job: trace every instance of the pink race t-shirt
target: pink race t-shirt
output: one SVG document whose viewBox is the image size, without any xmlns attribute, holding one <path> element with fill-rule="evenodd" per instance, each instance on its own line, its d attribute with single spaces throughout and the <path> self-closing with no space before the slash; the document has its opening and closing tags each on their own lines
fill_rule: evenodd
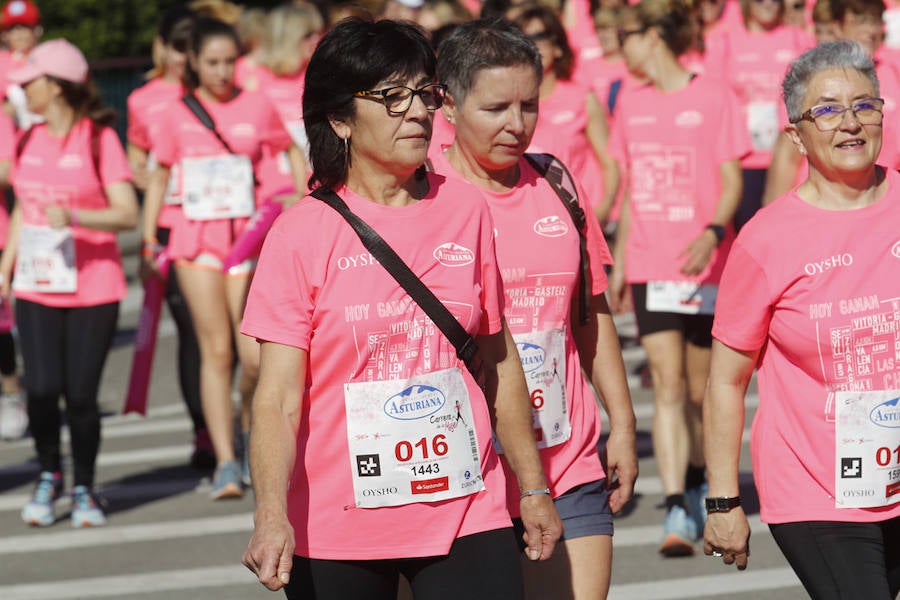
<svg viewBox="0 0 900 600">
<path fill-rule="evenodd" d="M 243 90 L 229 102 L 211 102 L 197 96 L 214 121 L 219 132 L 235 153 L 248 156 L 254 168 L 258 167 L 265 149 L 273 153 L 288 149 L 291 140 L 275 109 L 264 95 Z M 153 150 L 160 164 L 170 166 L 187 157 L 201 157 L 228 154 L 214 134 L 200 123 L 183 102 L 175 102 L 165 114 L 160 136 Z M 173 217 L 169 254 L 174 259 L 192 259 L 202 252 L 209 252 L 223 259 L 247 222 L 247 218 L 200 221 L 189 221 L 182 212 Z M 257 200 L 262 200 L 257 189 Z"/>
<path fill-rule="evenodd" d="M 0 161 L 8 161 L 11 165 L 15 157 L 17 138 L 14 121 L 4 112 L 0 111 L 0 144 Z M 5 247 L 8 233 L 9 223 L 9 216 L 4 202 L 0 202 L 0 248 Z"/>
<path fill-rule="evenodd" d="M 164 114 L 172 103 L 178 102 L 185 92 L 182 84 L 165 81 L 161 78 L 154 78 L 130 94 L 127 101 L 127 115 L 128 125 L 126 135 L 128 143 L 140 149 L 150 153 L 154 145 L 154 140 L 158 137 Z M 162 207 L 157 222 L 160 227 L 171 227 L 175 216 L 181 209 L 179 205 L 165 203 Z M 155 166 L 155 158 L 148 157 L 148 168 Z"/>
<path fill-rule="evenodd" d="M 91 121 L 85 118 L 74 125 L 66 137 L 52 137 L 44 124 L 34 125 L 29 138 L 11 171 L 10 180 L 21 208 L 23 225 L 47 226 L 47 221 L 43 209 L 46 205 L 61 205 L 71 210 L 100 210 L 108 208 L 104 187 L 131 179 L 131 172 L 122 146 L 114 130 L 106 126 L 100 133 L 99 171 L 101 182 L 96 175 L 91 150 Z M 73 231 L 77 272 L 77 290 L 73 293 L 46 293 L 15 290 L 17 298 L 55 307 L 84 307 L 120 301 L 125 295 L 126 287 L 115 233 L 74 226 Z"/>
<path fill-rule="evenodd" d="M 695 78 L 679 91 L 663 93 L 649 85 L 627 90 L 620 102 L 609 145 L 611 155 L 624 165 L 628 183 L 630 222 L 626 249 L 625 272 L 628 283 L 641 283 L 651 281 L 681 281 L 688 278 L 679 271 L 684 259 L 678 257 L 684 248 L 701 233 L 714 217 L 721 195 L 720 165 L 740 158 L 749 152 L 749 143 L 736 98 L 724 83 L 700 76 Z M 710 262 L 701 274 L 690 279 L 705 283 L 717 283 L 733 236 L 729 225 L 724 241 L 713 251 Z"/>
<path fill-rule="evenodd" d="M 900 517 L 900 503 L 880 508 L 836 508 L 836 391 L 900 390 L 900 216 L 900 175 L 888 170 L 887 193 L 875 203 L 857 210 L 825 210 L 812 206 L 792 192 L 763 208 L 741 231 L 731 251 L 718 294 L 713 335 L 724 344 L 744 352 L 764 348 L 758 364 L 759 406 L 750 432 L 754 476 L 761 503 L 761 518 L 768 523 L 807 521 L 877 521 Z"/>
<path fill-rule="evenodd" d="M 809 39 L 800 29 L 786 26 L 781 26 L 765 32 L 748 31 L 744 26 L 728 29 L 727 56 L 723 65 L 725 76 L 738 96 L 746 128 L 750 135 L 753 151 L 741 161 L 744 169 L 766 169 L 771 161 L 771 152 L 778 135 L 777 107 L 781 97 L 781 83 L 789 63 L 799 56 L 808 47 Z"/>
<path fill-rule="evenodd" d="M 308 196 L 279 217 L 266 239 L 245 308 L 242 332 L 260 340 L 305 349 L 309 355 L 297 446 L 297 456 L 290 482 L 287 513 L 294 528 L 297 555 L 322 559 L 381 559 L 445 555 L 456 537 L 511 526 L 505 500 L 505 477 L 491 443 L 491 425 L 486 402 L 478 385 L 457 358 L 453 347 L 422 310 L 364 247 L 354 231 L 337 212 L 321 201 Z M 347 384 L 408 378 L 460 366 L 472 409 L 485 489 L 473 494 L 439 502 L 420 502 L 375 509 L 357 507 L 352 478 L 357 468 L 349 449 L 344 389 Z M 336 190 L 352 211 L 378 232 L 472 335 L 497 333 L 501 330 L 503 301 L 493 242 L 493 226 L 487 206 L 470 185 L 428 174 L 429 191 L 424 199 L 407 207 L 381 206 L 344 188 Z M 372 487 L 382 485 L 372 476 Z"/>
<path fill-rule="evenodd" d="M 602 202 L 604 191 L 600 164 L 586 133 L 588 122 L 587 101 L 590 90 L 579 84 L 570 81 L 558 80 L 551 96 L 540 99 L 540 109 L 537 124 L 528 152 L 552 154 L 561 160 L 571 171 L 574 176 L 584 188 L 589 206 L 594 206 Z"/>
<path fill-rule="evenodd" d="M 579 234 L 567 210 L 548 182 L 524 158 L 519 161 L 520 177 L 518 185 L 507 193 L 493 192 L 476 186 L 489 205 L 494 223 L 497 257 L 503 281 L 505 300 L 504 315 L 512 335 L 529 334 L 558 329 L 565 333 L 565 394 L 571 433 L 568 441 L 539 450 L 545 475 L 554 498 L 581 484 L 602 479 L 604 475 L 597 448 L 601 429 L 601 418 L 596 398 L 583 375 L 572 333 L 573 328 L 579 327 L 577 298 L 580 266 Z M 591 268 L 591 289 L 593 296 L 602 295 L 608 286 L 604 266 L 612 264 L 612 259 L 596 220 L 590 217 L 591 213 L 581 189 L 578 196 L 588 217 L 586 231 Z M 503 463 L 507 474 L 508 508 L 512 516 L 519 516 L 520 497 L 515 478 L 504 459 Z M 464 179 L 442 156 L 435 164 L 436 171 L 457 179 Z M 530 372 L 537 369 L 523 352 L 523 368 Z"/>
</svg>

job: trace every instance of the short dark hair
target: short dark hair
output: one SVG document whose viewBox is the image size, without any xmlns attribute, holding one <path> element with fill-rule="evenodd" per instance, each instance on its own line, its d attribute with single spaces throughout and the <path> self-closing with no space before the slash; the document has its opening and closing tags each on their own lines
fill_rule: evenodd
<svg viewBox="0 0 900 600">
<path fill-rule="evenodd" d="M 514 24 L 504 19 L 495 17 L 461 24 L 444 40 L 439 49 L 438 60 L 438 74 L 441 82 L 447 86 L 457 104 L 461 104 L 471 89 L 479 72 L 486 69 L 521 65 L 533 68 L 539 83 L 543 73 L 540 54 L 533 42 L 526 37 Z"/>
<path fill-rule="evenodd" d="M 834 21 L 843 22 L 847 12 L 859 15 L 868 16 L 882 20 L 886 7 L 884 0 L 830 0 L 830 7 Z"/>
<path fill-rule="evenodd" d="M 428 41 L 421 29 L 412 23 L 389 20 L 373 21 L 352 17 L 343 20 L 326 34 L 319 43 L 307 68 L 302 102 L 304 123 L 309 141 L 312 174 L 309 180 L 309 187 L 333 188 L 345 182 L 348 166 L 343 143 L 332 128 L 328 118 L 351 119 L 355 114 L 354 93 L 369 90 L 382 81 L 392 76 L 413 77 L 422 74 L 433 78 L 436 73 L 436 59 Z"/>
<path fill-rule="evenodd" d="M 199 17 L 194 20 L 191 32 L 189 50 L 197 57 L 208 40 L 217 37 L 226 37 L 232 40 L 239 52 L 242 46 L 236 30 L 230 25 L 220 20 L 208 17 Z M 189 60 L 185 67 L 184 82 L 189 89 L 196 89 L 199 85 L 199 78 L 197 72 L 193 69 Z"/>
<path fill-rule="evenodd" d="M 534 3 L 529 5 L 516 15 L 514 21 L 520 28 L 524 28 L 532 20 L 539 20 L 550 37 L 553 44 L 559 49 L 561 54 L 554 63 L 553 70 L 557 78 L 564 80 L 570 80 L 575 66 L 575 55 L 569 43 L 565 29 L 559 18 L 551 9 L 544 5 Z"/>
</svg>

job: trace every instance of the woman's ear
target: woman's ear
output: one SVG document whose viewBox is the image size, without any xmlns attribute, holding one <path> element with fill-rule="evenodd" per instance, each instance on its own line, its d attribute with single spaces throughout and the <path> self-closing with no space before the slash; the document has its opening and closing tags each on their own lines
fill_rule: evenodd
<svg viewBox="0 0 900 600">
<path fill-rule="evenodd" d="M 343 140 L 349 140 L 351 136 L 351 130 L 347 122 L 344 118 L 339 118 L 333 115 L 329 115 L 328 118 L 329 123 L 336 135 Z"/>
<path fill-rule="evenodd" d="M 441 108 L 441 111 L 445 119 L 450 123 L 455 125 L 455 114 L 457 109 L 455 97 L 448 91 L 445 95 L 444 101 Z"/>
<path fill-rule="evenodd" d="M 800 154 L 805 155 L 807 153 L 804 145 L 799 135 L 797 128 L 795 124 L 792 123 L 787 125 L 784 129 L 784 133 L 788 136 L 795 146 Z"/>
</svg>

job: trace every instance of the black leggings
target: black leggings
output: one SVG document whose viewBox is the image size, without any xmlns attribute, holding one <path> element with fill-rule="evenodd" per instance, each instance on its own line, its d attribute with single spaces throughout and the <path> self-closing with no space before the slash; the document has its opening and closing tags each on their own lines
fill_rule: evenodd
<svg viewBox="0 0 900 600">
<path fill-rule="evenodd" d="M 496 600 L 519 600 L 523 598 L 523 584 L 520 561 L 512 528 L 484 532 L 455 539 L 448 556 L 403 559 L 347 561 L 310 559 L 295 555 L 290 581 L 285 590 L 286 597 L 291 600 L 396 600 L 398 588 L 399 575 L 403 574 L 409 582 L 416 600 Z"/>
<path fill-rule="evenodd" d="M 890 520 L 870 523 L 834 522 L 813 521 L 770 525 L 770 529 L 777 543 L 813 600 L 894 600 L 900 590 L 900 516 Z"/>
<path fill-rule="evenodd" d="M 170 266 L 165 299 L 171 315 L 175 322 L 178 333 L 177 362 L 179 384 L 183 399 L 196 433 L 206 428 L 200 397 L 200 354 L 199 345 L 187 304 L 180 289 L 175 268 Z M 156 235 L 163 246 L 167 245 L 170 233 L 169 229 L 159 228 Z"/>
<path fill-rule="evenodd" d="M 70 431 L 75 485 L 93 486 L 95 465 L 100 443 L 100 415 L 98 403 L 98 392 L 101 375 L 116 328 L 119 309 L 119 302 L 79 308 L 56 308 L 24 300 L 17 300 L 15 310 L 23 360 L 25 388 L 27 393 L 30 426 L 42 472 L 61 470 L 60 439 L 61 415 L 59 405 L 60 396 L 65 396 L 66 416 Z"/>
<path fill-rule="evenodd" d="M 11 331 L 4 333 L 0 333 L 0 373 L 4 376 L 12 376 L 16 374 L 17 370 L 15 343 Z"/>
</svg>

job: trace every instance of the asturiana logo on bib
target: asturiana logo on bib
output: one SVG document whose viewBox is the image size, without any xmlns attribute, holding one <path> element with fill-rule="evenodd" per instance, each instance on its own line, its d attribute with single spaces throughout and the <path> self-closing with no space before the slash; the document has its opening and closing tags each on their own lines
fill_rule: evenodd
<svg viewBox="0 0 900 600">
<path fill-rule="evenodd" d="M 446 397 L 440 389 L 430 386 L 418 384 L 411 386 L 388 398 L 384 405 L 383 409 L 386 415 L 396 420 L 415 420 L 430 416 L 441 409 L 446 404 Z"/>
<path fill-rule="evenodd" d="M 900 240 L 898 240 L 893 246 L 891 249 L 891 253 L 894 257 L 899 258 L 900 258 Z"/>
<path fill-rule="evenodd" d="M 546 237 L 560 237 L 566 235 L 569 229 L 568 225 L 556 215 L 553 215 L 537 220 L 533 227 L 534 231 L 539 235 Z"/>
<path fill-rule="evenodd" d="M 525 342 L 525 343 L 516 343 L 523 370 L 527 373 L 535 370 L 541 367 L 544 363 L 546 354 L 544 350 L 541 346 L 534 344 Z"/>
<path fill-rule="evenodd" d="M 474 262 L 474 251 L 453 242 L 447 242 L 435 248 L 433 255 L 436 260 L 443 265 L 449 267 L 456 267 L 468 265 Z"/>
<path fill-rule="evenodd" d="M 869 418 L 877 426 L 889 428 L 900 428 L 900 397 L 883 402 L 875 406 L 870 413 Z"/>
</svg>

